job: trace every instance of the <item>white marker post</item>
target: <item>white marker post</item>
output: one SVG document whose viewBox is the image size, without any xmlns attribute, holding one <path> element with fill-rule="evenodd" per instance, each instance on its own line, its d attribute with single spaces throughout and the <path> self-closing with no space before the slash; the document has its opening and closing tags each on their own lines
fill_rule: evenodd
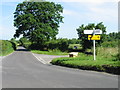
<svg viewBox="0 0 120 90">
<path fill-rule="evenodd" d="M 94 60 L 96 60 L 95 49 L 95 40 L 93 40 L 93 44 L 94 52 Z M 93 30 L 93 35 L 95 35 L 95 30 Z"/>
<path fill-rule="evenodd" d="M 97 29 L 95 30 L 84 30 L 84 34 L 93 34 L 93 36 L 97 34 L 102 34 L 102 30 Z M 94 60 L 96 60 L 96 56 L 95 53 L 96 55 L 95 50 L 96 52 L 95 47 L 95 40 L 94 38 L 93 43 L 94 55 Z"/>
</svg>

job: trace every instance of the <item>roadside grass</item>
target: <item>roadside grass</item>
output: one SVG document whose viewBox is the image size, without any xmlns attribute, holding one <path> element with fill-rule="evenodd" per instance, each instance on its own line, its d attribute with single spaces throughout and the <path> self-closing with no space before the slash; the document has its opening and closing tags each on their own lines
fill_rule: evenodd
<svg viewBox="0 0 120 90">
<path fill-rule="evenodd" d="M 0 56 L 5 56 L 13 52 L 14 51 L 14 47 L 13 49 L 12 43 L 11 43 L 8 41 L 4 40 L 0 40 Z"/>
<path fill-rule="evenodd" d="M 106 58 L 106 59 L 99 56 L 98 58 L 97 56 L 97 60 L 94 61 L 92 56 L 86 56 L 88 57 L 85 56 L 83 57 L 74 57 L 76 58 L 68 57 L 64 57 L 53 59 L 54 60 L 50 63 L 57 64 L 55 63 L 60 64 L 58 63 L 63 64 L 69 64 L 74 66 L 77 65 L 75 66 L 84 65 L 82 66 L 86 65 L 90 66 L 89 65 L 91 66 L 100 65 L 108 65 L 112 66 L 110 65 L 115 66 L 120 66 L 120 61 L 115 61 L 111 60 L 114 58 L 110 59 L 112 58 Z"/>
<path fill-rule="evenodd" d="M 53 50 L 45 51 L 35 50 L 31 50 L 32 53 L 41 54 L 54 55 L 68 55 L 68 53 L 66 52 L 62 52 L 58 50 Z"/>
<path fill-rule="evenodd" d="M 66 67 L 78 68 L 88 70 L 102 71 L 116 74 L 120 74 L 119 72 L 120 68 L 120 61 L 116 61 L 115 59 L 116 59 L 115 55 L 119 52 L 117 52 L 118 48 L 117 47 L 115 48 L 105 48 L 99 47 L 97 50 L 97 54 L 95 62 L 93 59 L 93 55 L 88 55 L 83 53 L 79 53 L 79 56 L 74 58 L 72 57 L 65 57 L 57 58 L 53 59 L 51 63 L 55 65 L 68 66 Z"/>
<path fill-rule="evenodd" d="M 0 52 L 0 56 L 6 56 L 12 53 L 13 52 L 15 51 L 13 50 L 8 50 L 10 51 Z"/>
</svg>

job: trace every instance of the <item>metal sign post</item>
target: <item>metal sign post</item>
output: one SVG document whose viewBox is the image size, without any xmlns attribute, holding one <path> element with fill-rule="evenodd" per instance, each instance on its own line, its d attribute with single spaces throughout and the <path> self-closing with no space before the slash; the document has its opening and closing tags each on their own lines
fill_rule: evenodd
<svg viewBox="0 0 120 90">
<path fill-rule="evenodd" d="M 93 40 L 93 44 L 94 54 L 94 60 L 96 60 L 96 55 L 95 44 L 95 40 L 100 40 L 100 35 L 95 35 L 98 34 L 102 34 L 102 30 L 97 29 L 95 30 L 84 30 L 84 34 L 93 34 L 92 38 L 91 35 L 88 35 L 88 40 Z"/>
</svg>

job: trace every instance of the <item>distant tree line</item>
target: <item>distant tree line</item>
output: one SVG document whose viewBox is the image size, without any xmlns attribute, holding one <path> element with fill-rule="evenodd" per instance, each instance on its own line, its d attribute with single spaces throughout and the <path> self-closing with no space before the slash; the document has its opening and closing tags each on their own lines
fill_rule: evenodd
<svg viewBox="0 0 120 90">
<path fill-rule="evenodd" d="M 120 32 L 113 32 L 106 35 L 106 41 L 116 41 L 120 39 Z"/>
</svg>

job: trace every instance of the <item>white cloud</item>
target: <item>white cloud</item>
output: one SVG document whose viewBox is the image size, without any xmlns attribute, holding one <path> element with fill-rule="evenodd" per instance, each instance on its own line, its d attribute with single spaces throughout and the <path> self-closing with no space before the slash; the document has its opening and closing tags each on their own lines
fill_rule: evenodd
<svg viewBox="0 0 120 90">
<path fill-rule="evenodd" d="M 87 14 L 92 17 L 93 17 L 93 19 L 101 20 L 108 21 L 112 21 L 117 20 L 118 16 L 118 12 L 117 8 L 108 8 L 96 7 L 92 7 L 88 9 L 90 9 L 90 12 Z"/>
<path fill-rule="evenodd" d="M 10 39 L 13 37 L 13 36 L 15 32 L 15 28 L 10 26 L 1 26 L 0 24 L 0 39 L 7 39 L 5 40 Z"/>
<path fill-rule="evenodd" d="M 111 4 L 114 6 L 109 6 L 110 3 L 106 3 L 108 2 L 98 5 L 93 5 L 92 3 L 92 5 L 88 3 L 84 4 L 86 3 L 77 3 L 77 6 L 73 4 L 69 4 L 72 6 L 70 7 L 80 8 L 80 10 L 79 11 L 73 10 L 75 11 L 68 9 L 64 9 L 64 10 L 63 14 L 66 15 L 70 15 L 74 17 L 79 17 L 79 19 L 84 19 L 82 18 L 87 19 L 91 21 L 96 21 L 111 22 L 109 21 L 114 22 L 116 22 L 118 17 L 118 13 L 117 6 L 116 7 L 117 3 L 112 4 L 114 3 Z M 82 11 L 81 7 L 82 8 L 85 7 L 85 10 L 87 11 L 82 12 Z M 83 6 L 81 6 L 82 4 Z"/>
<path fill-rule="evenodd" d="M 63 11 L 64 16 L 65 15 L 73 15 L 71 16 L 75 15 L 77 15 L 80 14 L 76 12 L 71 10 L 65 9 Z"/>
</svg>

